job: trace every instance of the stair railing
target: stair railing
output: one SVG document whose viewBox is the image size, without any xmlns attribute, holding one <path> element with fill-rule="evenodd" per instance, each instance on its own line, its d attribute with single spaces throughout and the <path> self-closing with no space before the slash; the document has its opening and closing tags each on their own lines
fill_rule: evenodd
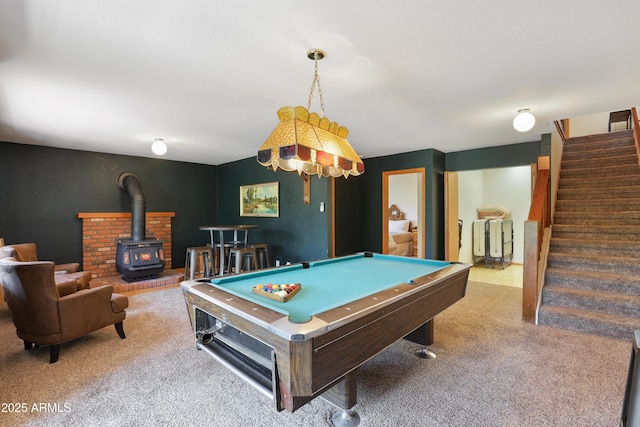
<svg viewBox="0 0 640 427">
<path fill-rule="evenodd" d="M 561 120 L 555 120 L 554 123 L 557 131 L 562 141 L 565 142 L 568 137 L 569 139 L 569 119 L 563 119 Z"/>
<path fill-rule="evenodd" d="M 523 298 L 522 317 L 524 321 L 535 323 L 536 315 L 541 293 L 544 268 L 546 262 L 549 240 L 549 229 L 551 222 L 551 195 L 550 164 L 548 156 L 539 158 L 531 205 L 528 217 L 524 224 L 523 288 Z"/>
<path fill-rule="evenodd" d="M 631 107 L 632 115 L 632 125 L 634 138 L 638 160 L 640 166 L 640 128 L 638 118 L 638 113 L 636 107 Z"/>
</svg>

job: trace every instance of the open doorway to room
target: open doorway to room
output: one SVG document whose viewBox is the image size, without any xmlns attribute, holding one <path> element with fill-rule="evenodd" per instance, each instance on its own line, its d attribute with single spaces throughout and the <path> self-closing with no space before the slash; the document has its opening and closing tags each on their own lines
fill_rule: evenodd
<svg viewBox="0 0 640 427">
<path fill-rule="evenodd" d="M 407 169 L 383 172 L 382 239 L 382 253 L 424 258 L 425 224 L 425 168 L 420 168 Z"/>
<path fill-rule="evenodd" d="M 448 185 L 445 189 L 445 199 L 447 203 L 458 206 L 447 210 L 445 235 L 447 239 L 447 246 L 453 248 L 459 248 L 457 259 L 458 262 L 476 264 L 479 273 L 495 275 L 497 281 L 502 275 L 516 274 L 519 280 L 515 281 L 521 284 L 521 275 L 516 272 L 522 270 L 524 242 L 524 223 L 528 216 L 531 199 L 532 165 L 523 166 L 455 172 L 455 180 L 444 180 Z M 508 211 L 513 225 L 513 251 L 510 261 L 511 271 L 508 267 L 503 270 L 500 266 L 489 267 L 490 272 L 475 252 L 473 222 L 479 219 L 479 209 L 495 208 Z M 454 225 L 458 229 L 458 220 L 462 221 L 459 239 L 458 233 L 451 229 Z M 508 282 L 515 282 L 510 278 Z"/>
</svg>

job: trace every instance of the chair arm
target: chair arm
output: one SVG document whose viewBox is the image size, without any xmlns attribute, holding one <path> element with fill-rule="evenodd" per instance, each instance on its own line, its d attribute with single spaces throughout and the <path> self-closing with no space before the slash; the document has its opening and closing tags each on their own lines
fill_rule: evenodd
<svg viewBox="0 0 640 427">
<path fill-rule="evenodd" d="M 81 290 L 69 295 L 60 298 L 58 302 L 60 321 L 60 325 L 64 341 L 73 339 L 116 322 L 116 314 L 112 311 L 111 296 L 113 293 L 113 287 L 109 285 L 104 285 L 98 287 Z"/>
<path fill-rule="evenodd" d="M 60 297 L 66 296 L 76 292 L 78 287 L 78 282 L 74 279 L 65 280 L 60 282 L 56 281 L 56 286 L 58 290 Z"/>
<path fill-rule="evenodd" d="M 60 272 L 73 273 L 78 272 L 80 268 L 80 264 L 78 263 L 67 263 L 63 264 L 56 264 L 54 270 L 56 272 Z"/>
<path fill-rule="evenodd" d="M 57 271 L 54 275 L 55 284 L 59 286 L 60 284 L 68 281 L 75 280 L 77 285 L 76 290 L 81 290 L 89 287 L 90 282 L 92 277 L 90 272 L 79 271 L 74 273 L 58 272 Z M 68 295 L 67 293 L 61 294 L 60 296 Z"/>
</svg>

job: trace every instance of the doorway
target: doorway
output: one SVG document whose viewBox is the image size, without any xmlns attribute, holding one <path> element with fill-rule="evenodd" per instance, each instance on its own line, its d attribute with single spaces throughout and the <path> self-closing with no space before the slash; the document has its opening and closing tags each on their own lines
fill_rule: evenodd
<svg viewBox="0 0 640 427">
<path fill-rule="evenodd" d="M 445 235 L 446 239 L 445 245 L 448 261 L 457 261 L 467 263 L 473 263 L 472 248 L 472 223 L 477 218 L 477 208 L 481 206 L 495 206 L 507 208 L 511 213 L 511 218 L 513 222 L 513 235 L 514 246 L 512 260 L 515 264 L 523 264 L 524 232 L 524 223 L 527 219 L 531 200 L 532 175 L 535 165 L 526 165 L 501 168 L 452 172 L 445 172 Z M 458 219 L 462 220 L 462 234 L 458 235 Z"/>
<path fill-rule="evenodd" d="M 425 233 L 425 168 L 413 168 L 400 170 L 386 171 L 382 174 L 383 191 L 382 198 L 382 253 L 388 254 L 390 241 L 389 232 L 389 207 L 394 204 L 402 211 L 411 223 L 412 232 L 416 250 L 415 257 L 424 258 Z"/>
</svg>

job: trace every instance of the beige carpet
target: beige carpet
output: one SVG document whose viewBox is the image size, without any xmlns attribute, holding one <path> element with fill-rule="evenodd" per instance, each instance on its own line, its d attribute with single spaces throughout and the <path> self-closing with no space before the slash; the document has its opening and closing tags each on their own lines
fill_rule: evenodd
<svg viewBox="0 0 640 427">
<path fill-rule="evenodd" d="M 360 367 L 357 410 L 366 426 L 617 426 L 620 415 L 631 343 L 527 324 L 520 321 L 521 290 L 516 287 L 470 282 L 467 297 L 436 318 L 435 360 L 418 359 L 413 354 L 417 346 L 401 340 Z M 120 340 L 113 328 L 107 328 L 62 346 L 59 363 L 48 364 L 48 348 L 24 351 L 10 321 L 6 305 L 0 303 L 0 401 L 3 405 L 0 414 L 0 426 L 67 426 L 327 426 L 336 408 L 319 398 L 294 413 L 275 411 L 273 403 L 195 348 L 183 298 L 179 288 L 170 288 L 132 296 L 125 325 L 127 340 Z"/>
</svg>

